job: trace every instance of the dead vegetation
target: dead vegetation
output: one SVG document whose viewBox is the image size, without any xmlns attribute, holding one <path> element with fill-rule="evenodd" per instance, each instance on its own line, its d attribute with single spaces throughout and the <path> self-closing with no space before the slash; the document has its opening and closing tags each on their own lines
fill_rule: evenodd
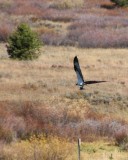
<svg viewBox="0 0 128 160">
<path fill-rule="evenodd" d="M 127 92 L 128 88 L 127 77 L 127 49 L 80 49 L 72 47 L 54 47 L 46 46 L 42 48 L 42 55 L 38 60 L 30 61 L 24 61 L 10 60 L 7 56 L 6 48 L 4 43 L 1 47 L 0 82 L 1 82 L 0 89 L 0 138 L 1 144 L 5 146 L 5 150 L 0 154 L 6 157 L 9 153 L 13 155 L 14 150 L 10 149 L 10 142 L 15 145 L 19 145 L 21 150 L 24 145 L 24 143 L 31 146 L 31 144 L 23 141 L 23 145 L 13 143 L 22 140 L 26 141 L 33 135 L 37 136 L 44 133 L 47 136 L 57 136 L 63 139 L 64 137 L 72 142 L 77 139 L 78 136 L 82 138 L 82 141 L 94 142 L 100 140 L 107 141 L 119 146 L 122 151 L 127 150 L 128 119 L 127 112 L 128 114 L 128 101 Z M 76 76 L 73 67 L 73 58 L 76 54 L 79 58 L 85 80 L 106 80 L 106 83 L 85 86 L 85 90 L 80 91 L 76 85 Z M 9 144 L 9 152 L 8 154 L 7 143 Z M 19 149 L 14 152 L 19 154 Z M 86 152 L 83 151 L 84 157 Z M 29 151 L 25 153 L 28 155 Z M 89 149 L 92 151 L 93 148 Z"/>
<path fill-rule="evenodd" d="M 33 1 L 28 0 L 27 2 L 20 0 L 16 2 L 12 1 L 0 1 L 1 13 L 2 13 L 0 17 L 2 21 L 8 20 L 4 25 L 4 29 L 0 28 L 0 41 L 6 41 L 8 36 L 11 32 L 11 28 L 16 27 L 19 23 L 24 22 L 28 23 L 31 27 L 39 33 L 41 39 L 46 45 L 65 46 L 76 46 L 86 48 L 86 47 L 91 48 L 119 48 L 128 47 L 128 32 L 127 34 L 128 28 L 128 24 L 127 20 L 128 16 L 128 8 L 120 8 L 116 7 L 108 0 L 103 1 L 101 0 L 97 0 L 85 1 L 81 0 L 77 1 L 67 0 L 62 1 L 58 0 L 56 1 L 52 0 L 46 1 L 45 0 Z"/>
<path fill-rule="evenodd" d="M 43 133 L 56 135 L 72 139 L 76 139 L 78 135 L 87 140 L 91 141 L 97 139 L 97 137 L 101 138 L 108 137 L 108 139 L 115 139 L 118 131 L 127 133 L 127 124 L 128 120 L 127 115 L 128 110 L 127 83 L 127 49 L 110 49 L 106 50 L 102 49 L 80 49 L 68 47 L 69 48 L 59 47 L 60 48 L 52 47 L 44 47 L 42 50 L 42 55 L 39 60 L 30 62 L 18 61 L 14 61 L 7 58 L 1 60 L 0 75 L 1 87 L 0 85 L 1 109 L 1 117 L 4 115 L 1 121 L 1 133 L 8 131 L 9 135 L 7 141 L 11 141 L 15 138 L 22 138 L 29 137 L 32 133 L 36 134 Z M 87 86 L 85 86 L 85 91 L 79 91 L 77 86 L 75 86 L 76 78 L 73 68 L 73 64 L 72 60 L 75 55 L 78 55 L 81 62 L 81 65 L 85 79 L 90 80 L 106 80 L 106 83 Z M 13 126 L 8 125 L 13 122 Z M 124 61 L 121 61 L 123 57 Z"/>
<path fill-rule="evenodd" d="M 70 160 L 76 158 L 76 151 L 73 145 L 78 137 L 82 137 L 82 142 L 87 141 L 92 143 L 82 145 L 82 153 L 84 158 L 89 159 L 105 159 L 109 160 L 113 158 L 117 160 L 128 158 L 125 152 L 118 151 L 128 151 L 128 94 L 128 62 L 127 49 L 119 49 L 128 47 L 128 40 L 127 33 L 128 27 L 127 16 L 128 8 L 117 8 L 107 0 L 86 0 L 86 2 L 80 1 L 70 5 L 71 0 L 65 0 L 65 2 L 51 0 L 25 1 L 20 1 L 14 2 L 13 0 L 5 1 L 0 1 L 0 20 L 4 23 L 0 27 L 0 41 L 5 42 L 10 34 L 20 22 L 27 22 L 33 30 L 38 32 L 42 41 L 49 46 L 44 46 L 41 51 L 42 55 L 38 60 L 30 61 L 24 61 L 10 60 L 8 57 L 5 44 L 0 44 L 0 110 L 0 159 L 26 159 L 41 159 L 42 154 L 42 145 L 44 150 L 48 147 L 50 149 L 45 153 L 50 153 L 51 147 L 55 141 L 56 146 L 51 156 L 55 156 L 62 155 L 61 160 L 66 159 Z M 85 90 L 80 91 L 76 85 L 76 76 L 73 70 L 73 59 L 76 54 L 79 58 L 85 80 L 106 80 L 106 83 L 85 86 Z M 71 146 L 74 150 L 75 154 L 64 158 Z M 99 147 L 95 143 L 101 140 L 110 144 Z M 62 153 L 61 146 L 61 141 L 66 147 Z M 20 153 L 27 149 L 23 157 Z M 43 141 L 38 137 L 43 134 Z M 117 49 L 102 49 L 100 48 L 110 48 L 119 48 Z M 33 135 L 36 137 L 31 141 Z M 94 49 L 86 49 L 88 48 L 96 48 Z M 103 142 L 98 143 L 103 144 Z"/>
</svg>

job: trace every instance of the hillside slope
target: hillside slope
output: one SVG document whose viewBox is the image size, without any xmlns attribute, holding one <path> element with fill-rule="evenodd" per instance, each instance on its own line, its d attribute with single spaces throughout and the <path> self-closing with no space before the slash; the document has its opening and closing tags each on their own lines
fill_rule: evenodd
<svg viewBox="0 0 128 160">
<path fill-rule="evenodd" d="M 0 1 L 0 18 L 2 22 L 0 29 L 0 41 L 7 41 L 7 39 L 10 34 L 19 23 L 24 22 L 28 23 L 39 35 L 43 43 L 49 45 L 53 45 L 58 46 L 62 45 L 66 46 L 68 45 L 72 46 L 76 46 L 84 48 L 88 47 L 91 48 L 117 48 L 128 47 L 128 8 L 119 8 L 112 3 L 108 0 L 85 0 L 87 1 L 81 0 L 77 1 L 67 0 L 62 1 L 58 0 L 40 0 L 37 2 L 36 0 L 32 1 L 30 0 L 24 1 L 18 0 L 20 1 L 9 0 L 11 1 Z"/>
</svg>

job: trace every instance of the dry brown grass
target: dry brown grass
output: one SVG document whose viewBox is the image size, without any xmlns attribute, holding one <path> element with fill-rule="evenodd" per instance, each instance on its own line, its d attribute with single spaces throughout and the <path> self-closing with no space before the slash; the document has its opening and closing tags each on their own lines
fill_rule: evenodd
<svg viewBox="0 0 128 160">
<path fill-rule="evenodd" d="M 120 150 L 119 152 L 118 148 L 114 147 L 108 143 L 103 143 L 101 140 L 100 142 L 88 143 L 82 144 L 82 155 L 83 159 L 82 160 L 88 159 L 89 160 L 111 160 L 109 159 L 122 160 L 120 159 L 124 160 L 127 159 L 127 153 L 125 152 L 121 154 L 120 155 Z"/>
<path fill-rule="evenodd" d="M 127 49 L 81 49 L 73 47 L 52 47 L 44 46 L 42 49 L 42 55 L 38 60 L 32 61 L 22 61 L 10 60 L 8 57 L 5 44 L 0 44 L 0 133 L 0 151 L 4 148 L 13 157 L 17 152 L 20 155 L 23 145 L 16 140 L 27 139 L 32 135 L 43 133 L 47 135 L 51 134 L 62 138 L 64 137 L 75 141 L 79 135 L 85 143 L 82 144 L 82 155 L 83 159 L 109 160 L 113 158 L 117 160 L 127 160 L 127 152 L 119 152 L 128 148 L 127 140 L 124 144 L 124 139 L 127 138 L 128 132 L 128 62 Z M 6 41 L 10 33 L 19 23 L 24 22 L 28 23 L 33 29 L 38 32 L 42 40 L 49 45 L 78 45 L 79 41 L 82 43 L 83 47 L 87 44 L 82 42 L 86 38 L 90 40 L 88 45 L 92 45 L 92 39 L 96 48 L 106 41 L 105 47 L 110 46 L 127 47 L 127 28 L 128 8 L 117 8 L 108 0 L 86 0 L 84 5 L 81 7 L 82 0 L 73 4 L 69 3 L 73 0 L 65 0 L 66 4 L 58 0 L 37 0 L 29 1 L 0 0 L 0 21 L 4 22 L 0 28 L 0 35 L 1 41 Z M 106 80 L 106 83 L 85 86 L 85 90 L 80 91 L 76 83 L 76 76 L 73 67 L 73 59 L 77 54 L 85 80 Z M 99 30 L 100 32 L 94 32 L 91 40 L 89 35 L 83 35 L 83 32 L 87 32 L 86 27 L 92 30 L 90 35 L 94 31 Z M 69 160 L 74 159 L 78 156 L 75 149 L 74 156 L 70 157 Z M 100 141 L 102 139 L 110 143 L 110 145 Z M 13 141 L 13 145 L 6 145 Z M 117 36 L 112 33 L 118 32 Z M 100 44 L 95 44 L 98 40 Z M 28 153 L 30 157 L 34 155 Z M 21 159 L 25 158 L 21 154 Z M 76 30 L 72 28 L 77 26 Z M 83 37 L 79 38 L 82 33 Z M 87 143 L 87 141 L 92 142 L 94 143 Z M 23 144 L 27 143 L 23 140 Z M 115 147 L 115 143 L 119 146 Z M 108 30 L 111 32 L 106 32 Z M 0 158 L 2 158 L 0 153 Z"/>
<path fill-rule="evenodd" d="M 34 159 L 39 160 L 57 159 L 64 160 L 73 160 L 72 156 L 73 156 L 74 151 L 74 147 L 73 144 L 69 143 L 67 140 L 56 137 L 50 136 L 52 137 L 47 138 L 43 135 L 38 136 L 40 137 L 33 136 L 28 140 L 15 143 L 13 143 L 9 146 L 7 146 L 0 151 L 1 156 L 0 157 L 4 159 L 13 160 L 11 159 L 20 160 L 30 160 Z M 22 153 L 24 154 L 21 154 Z"/>
<path fill-rule="evenodd" d="M 30 61 L 18 61 L 9 59 L 6 51 L 5 44 L 0 44 L 0 56 L 1 60 L 0 67 L 0 109 L 0 116 L 3 117 L 1 121 L 2 130 L 1 131 L 4 135 L 4 137 L 0 136 L 7 142 L 17 139 L 13 133 L 17 133 L 17 136 L 26 137 L 25 134 L 28 134 L 44 132 L 55 134 L 76 139 L 77 134 L 81 135 L 82 139 L 91 140 L 92 141 L 100 139 L 105 136 L 112 137 L 116 128 L 121 130 L 122 132 L 125 127 L 127 133 L 128 116 L 127 118 L 128 109 L 127 108 L 128 104 L 127 89 L 128 91 L 127 72 L 128 64 L 127 49 L 82 49 L 71 47 L 52 47 L 44 46 L 42 49 L 42 55 L 38 60 Z M 85 86 L 85 90 L 81 91 L 79 89 L 75 84 L 76 82 L 76 76 L 73 67 L 73 59 L 76 54 L 78 56 L 85 80 L 106 80 L 106 83 L 90 85 L 91 86 Z M 108 160 L 110 152 L 107 154 L 105 150 L 105 153 L 97 153 L 97 159 L 102 156 Z M 72 124 L 77 127 L 75 133 Z M 83 155 L 88 157 L 89 155 L 83 152 Z M 115 151 L 112 151 L 114 157 L 116 156 Z M 96 126 L 100 127 L 99 131 Z M 3 108 L 7 108 L 4 112 Z M 117 154 L 122 155 L 116 151 Z M 55 125 L 56 123 L 56 127 L 52 127 Z M 10 134 L 4 134 L 8 132 Z"/>
<path fill-rule="evenodd" d="M 77 92 L 76 98 L 80 100 L 84 98 L 84 93 L 89 93 L 94 94 L 97 100 L 101 98 L 104 100 L 109 98 L 114 100 L 110 100 L 110 103 L 107 108 L 103 108 L 101 104 L 95 106 L 95 109 L 97 109 L 102 113 L 116 116 L 122 119 L 128 120 L 126 111 L 128 86 L 127 77 L 127 67 L 128 69 L 127 49 L 89 49 L 81 49 L 70 47 L 58 47 L 60 48 L 53 47 L 49 47 L 45 46 L 42 50 L 42 54 L 40 58 L 36 61 L 29 62 L 8 60 L 6 50 L 3 44 L 1 52 L 1 57 L 2 57 L 0 69 L 0 79 L 1 83 L 0 90 L 0 97 L 1 101 L 9 100 L 20 101 L 34 101 L 41 101 L 45 103 L 50 106 L 56 105 L 57 107 L 64 106 L 66 101 L 71 98 L 75 98 L 75 93 Z M 105 83 L 87 86 L 85 87 L 85 91 L 80 92 L 77 86 L 75 86 L 76 80 L 76 76 L 73 70 L 73 64 L 72 60 L 76 54 L 79 58 L 81 66 L 85 80 L 104 80 L 109 81 Z M 115 101 L 119 97 L 123 101 Z M 113 113 L 111 107 L 115 108 Z M 70 102 L 72 106 L 74 100 Z"/>
<path fill-rule="evenodd" d="M 97 85 L 87 86 L 85 91 L 97 90 L 105 92 L 109 94 L 116 94 L 127 95 L 128 84 L 127 81 L 127 69 L 128 65 L 127 60 L 128 62 L 127 55 L 127 49 L 81 49 L 70 47 L 58 47 L 60 48 L 52 47 L 48 47 L 46 46 L 42 48 L 42 54 L 40 58 L 36 61 L 28 62 L 20 61 L 16 61 L 10 60 L 6 58 L 1 61 L 0 73 L 1 81 L 1 96 L 1 100 L 12 99 L 19 98 L 17 97 L 28 99 L 29 96 L 35 97 L 34 100 L 39 100 L 43 98 L 45 92 L 51 91 L 49 94 L 53 96 L 57 94 L 61 97 L 68 92 L 73 93 L 71 92 L 78 91 L 78 88 L 74 85 L 76 81 L 76 76 L 73 70 L 73 64 L 72 60 L 75 55 L 78 55 L 81 65 L 82 70 L 85 78 L 85 80 L 105 80 L 109 82 Z M 1 45 L 2 50 L 1 51 L 0 57 L 7 57 L 6 47 Z M 35 85 L 36 94 L 34 91 L 30 92 L 32 90 L 31 86 L 27 89 L 27 85 L 29 87 L 29 83 Z M 8 95 L 10 94 L 10 98 L 3 95 L 4 90 L 6 92 L 8 88 Z M 14 94 L 12 96 L 10 91 L 14 91 Z M 46 87 L 42 85 L 45 83 Z M 20 95 L 16 94 L 20 92 Z M 27 97 L 24 95 L 28 94 Z"/>
</svg>

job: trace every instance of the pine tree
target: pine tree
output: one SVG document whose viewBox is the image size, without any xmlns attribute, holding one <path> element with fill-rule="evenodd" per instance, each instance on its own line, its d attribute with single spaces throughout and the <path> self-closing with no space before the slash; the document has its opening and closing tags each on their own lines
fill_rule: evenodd
<svg viewBox="0 0 128 160">
<path fill-rule="evenodd" d="M 110 0 L 117 5 L 122 7 L 123 6 L 128 6 L 128 0 Z"/>
<path fill-rule="evenodd" d="M 23 23 L 18 26 L 16 31 L 12 33 L 13 34 L 9 37 L 8 41 L 7 50 L 8 53 L 10 58 L 22 60 L 30 60 L 38 58 L 40 54 L 40 50 L 39 49 L 41 45 L 41 43 L 36 33 L 32 31 L 28 25 L 24 23 Z"/>
</svg>

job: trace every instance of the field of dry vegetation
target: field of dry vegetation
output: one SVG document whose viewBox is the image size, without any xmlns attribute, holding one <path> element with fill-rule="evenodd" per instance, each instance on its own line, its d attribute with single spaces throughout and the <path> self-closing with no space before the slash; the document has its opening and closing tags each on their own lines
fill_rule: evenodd
<svg viewBox="0 0 128 160">
<path fill-rule="evenodd" d="M 118 8 L 108 0 L 62 0 L 32 0 L 19 0 L 16 2 L 13 0 L 0 0 L 0 21 L 2 22 L 0 26 L 0 119 L 0 160 L 73 160 L 77 159 L 77 138 L 81 138 L 82 142 L 81 147 L 81 160 L 128 160 L 128 77 L 128 8 Z M 38 60 L 28 61 L 9 60 L 6 48 L 6 43 L 9 36 L 20 22 L 25 22 L 29 24 L 33 30 L 39 34 L 40 38 L 44 44 L 41 49 L 41 55 Z M 85 80 L 102 80 L 108 82 L 85 86 L 85 90 L 80 91 L 76 83 L 76 76 L 73 67 L 73 59 L 77 54 Z"/>
<path fill-rule="evenodd" d="M 97 47 L 104 48 L 110 48 L 115 47 L 117 48 L 128 47 L 128 20 L 127 22 L 128 16 L 128 8 L 118 8 L 108 0 L 62 0 L 64 1 L 58 0 L 37 0 L 39 1 L 33 0 L 34 1 L 29 0 L 25 1 L 26 0 L 19 0 L 15 2 L 14 0 L 0 0 L 0 14 L 1 12 L 0 20 L 2 23 L 0 27 L 0 40 L 5 42 L 10 34 L 19 23 L 23 22 L 27 22 L 35 31 L 39 33 L 40 38 L 44 44 L 50 45 L 54 45 L 58 46 L 60 45 L 69 46 L 76 46 L 86 48 L 86 47 L 97 48 Z"/>
</svg>

